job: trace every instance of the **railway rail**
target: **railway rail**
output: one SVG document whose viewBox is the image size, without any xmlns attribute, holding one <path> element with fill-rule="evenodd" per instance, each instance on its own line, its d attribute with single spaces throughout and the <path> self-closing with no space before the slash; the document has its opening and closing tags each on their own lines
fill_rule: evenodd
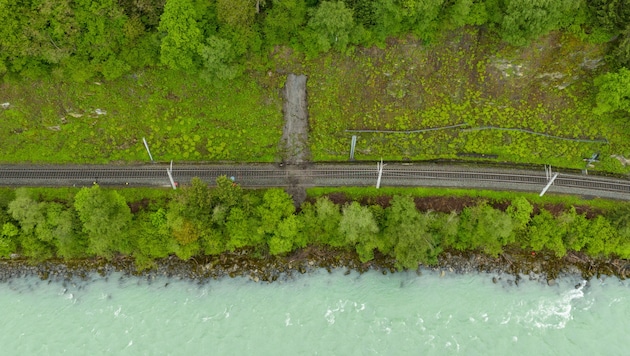
<svg viewBox="0 0 630 356">
<path fill-rule="evenodd" d="M 232 177 L 240 184 L 246 187 L 327 186 L 369 186 L 375 184 L 378 173 L 375 165 L 321 164 L 312 164 L 304 167 L 286 166 L 282 167 L 271 164 L 251 164 L 249 165 L 193 165 L 175 166 L 172 171 L 174 179 L 181 183 L 187 183 L 194 177 L 198 177 L 205 181 L 212 182 L 219 176 L 224 175 Z M 411 165 L 392 164 L 386 166 L 382 173 L 382 186 L 435 186 L 508 190 L 540 191 L 548 181 L 544 172 L 476 167 L 445 166 L 439 165 Z M 88 186 L 94 184 L 120 186 L 168 186 L 167 165 L 151 165 L 127 166 L 0 166 L 0 186 Z M 581 195 L 599 196 L 609 198 L 630 200 L 630 180 L 566 173 L 560 173 L 550 191 Z"/>
</svg>

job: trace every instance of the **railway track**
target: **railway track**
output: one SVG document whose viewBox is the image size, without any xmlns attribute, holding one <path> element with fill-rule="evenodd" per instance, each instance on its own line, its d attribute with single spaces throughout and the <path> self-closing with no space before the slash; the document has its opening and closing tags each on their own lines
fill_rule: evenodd
<svg viewBox="0 0 630 356">
<path fill-rule="evenodd" d="M 303 168 L 293 167 L 280 167 L 270 164 L 241 165 L 175 166 L 173 170 L 174 179 L 181 183 L 187 183 L 194 177 L 198 177 L 205 181 L 212 182 L 219 176 L 224 175 L 231 177 L 244 186 L 250 187 L 287 186 L 297 185 L 310 186 L 347 186 L 351 185 L 366 186 L 375 185 L 378 173 L 374 165 L 322 165 L 314 164 Z M 381 186 L 433 186 L 540 191 L 548 181 L 544 172 L 485 168 L 429 165 L 407 166 L 392 164 L 383 170 Z M 166 172 L 167 165 L 145 165 L 141 166 L 63 166 L 41 167 L 0 166 L 0 186 L 87 186 L 96 183 L 103 185 L 155 186 L 169 184 Z M 582 195 L 589 195 L 630 200 L 630 181 L 620 179 L 564 173 L 560 173 L 551 191 Z"/>
</svg>

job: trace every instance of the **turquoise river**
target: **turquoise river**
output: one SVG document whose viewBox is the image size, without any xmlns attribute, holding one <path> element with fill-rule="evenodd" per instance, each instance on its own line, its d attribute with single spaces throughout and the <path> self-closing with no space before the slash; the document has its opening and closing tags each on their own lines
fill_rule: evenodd
<svg viewBox="0 0 630 356">
<path fill-rule="evenodd" d="M 31 278 L 16 279 L 0 285 L 0 303 L 2 310 L 1 355 L 363 355 L 541 355 L 626 355 L 630 353 L 630 282 L 612 278 L 593 279 L 587 283 L 576 277 L 562 277 L 552 286 L 525 278 L 516 285 L 505 275 L 495 284 L 490 274 L 441 275 L 433 272 L 382 274 L 376 272 L 352 273 L 320 271 L 269 284 L 254 282 L 245 278 L 224 279 L 201 284 L 189 281 L 127 277 L 117 274 L 105 278 L 94 274 L 89 281 L 52 282 Z"/>
</svg>

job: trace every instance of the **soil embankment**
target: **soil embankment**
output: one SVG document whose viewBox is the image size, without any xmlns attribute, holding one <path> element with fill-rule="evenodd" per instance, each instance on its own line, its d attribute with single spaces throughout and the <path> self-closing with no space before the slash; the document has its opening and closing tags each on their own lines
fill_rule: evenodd
<svg viewBox="0 0 630 356">
<path fill-rule="evenodd" d="M 340 269 L 362 272 L 373 270 L 386 274 L 395 272 L 394 260 L 378 254 L 373 261 L 361 263 L 355 253 L 316 247 L 308 247 L 283 257 L 252 258 L 246 250 L 214 256 L 199 257 L 184 261 L 171 257 L 156 261 L 155 268 L 138 272 L 132 258 L 118 258 L 109 262 L 99 259 L 92 259 L 73 261 L 47 261 L 35 265 L 20 259 L 0 261 L 0 282 L 7 282 L 17 278 L 35 276 L 45 280 L 69 282 L 75 279 L 87 280 L 93 272 L 107 277 L 113 272 L 119 272 L 125 275 L 145 278 L 149 281 L 163 277 L 195 281 L 201 283 L 225 277 L 246 277 L 255 282 L 271 282 L 290 279 L 295 275 L 308 273 L 322 268 L 327 270 Z M 525 278 L 553 285 L 558 277 L 564 275 L 580 275 L 587 280 L 595 276 L 607 275 L 616 276 L 623 279 L 630 277 L 630 264 L 626 261 L 613 259 L 595 260 L 581 254 L 571 253 L 562 258 L 557 258 L 551 254 L 535 253 L 520 250 L 507 251 L 496 258 L 476 253 L 449 251 L 441 254 L 435 266 L 420 266 L 416 273 L 421 273 L 423 269 L 430 269 L 444 276 L 451 274 L 486 273 L 496 283 L 518 284 L 521 279 Z"/>
</svg>

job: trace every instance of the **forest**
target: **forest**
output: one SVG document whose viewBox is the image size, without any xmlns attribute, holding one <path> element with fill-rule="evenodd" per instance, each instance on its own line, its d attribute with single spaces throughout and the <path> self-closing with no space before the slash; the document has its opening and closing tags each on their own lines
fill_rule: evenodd
<svg viewBox="0 0 630 356">
<path fill-rule="evenodd" d="M 378 254 L 394 258 L 399 269 L 416 269 L 419 263 L 433 266 L 442 250 L 470 251 L 497 256 L 506 250 L 543 252 L 562 257 L 569 251 L 581 252 L 594 258 L 630 258 L 630 205 L 617 203 L 590 213 L 578 213 L 574 205 L 564 203 L 562 209 L 548 210 L 539 202 L 533 204 L 520 194 L 511 199 L 477 199 L 460 211 L 442 212 L 418 209 L 417 199 L 407 193 L 389 196 L 386 204 L 368 203 L 350 199 L 344 203 L 334 203 L 328 195 L 313 196 L 296 211 L 291 197 L 282 189 L 244 190 L 224 176 L 218 178 L 214 188 L 195 178 L 191 185 L 175 191 L 162 190 L 160 195 L 127 202 L 120 190 L 102 188 L 97 185 L 51 195 L 51 190 L 21 188 L 3 192 L 0 213 L 0 256 L 6 258 L 16 253 L 35 262 L 53 258 L 72 259 L 98 257 L 110 260 L 119 256 L 131 256 L 139 269 L 151 268 L 157 259 L 175 255 L 184 261 L 196 256 L 210 256 L 237 251 L 247 251 L 253 259 L 271 255 L 285 255 L 306 246 L 321 247 L 356 253 L 361 262 L 368 262 Z"/>
<path fill-rule="evenodd" d="M 233 78 L 264 63 L 267 51 L 275 46 L 288 46 L 311 57 L 330 51 L 351 52 L 358 46 L 385 46 L 389 37 L 412 35 L 430 44 L 445 31 L 469 26 L 485 27 L 511 45 L 523 45 L 554 30 L 565 30 L 587 41 L 611 43 L 610 57 L 614 70 L 630 64 L 630 3 L 626 0 L 352 0 L 329 1 L 309 0 L 31 0 L 5 0 L 0 3 L 0 20 L 3 24 L 0 34 L 0 73 L 17 75 L 28 78 L 51 76 L 82 82 L 96 77 L 115 79 L 139 68 L 162 66 L 187 72 L 194 72 L 211 80 Z"/>
</svg>

